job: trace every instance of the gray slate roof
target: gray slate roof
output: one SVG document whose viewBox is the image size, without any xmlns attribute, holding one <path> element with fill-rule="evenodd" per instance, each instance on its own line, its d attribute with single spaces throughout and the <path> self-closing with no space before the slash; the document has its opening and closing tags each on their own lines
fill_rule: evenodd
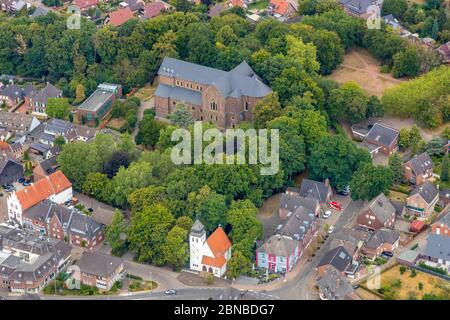
<svg viewBox="0 0 450 320">
<path fill-rule="evenodd" d="M 424 153 L 417 155 L 412 159 L 407 162 L 411 167 L 413 171 L 416 175 L 420 175 L 425 173 L 428 170 L 432 170 L 434 166 L 433 162 L 429 155 L 425 152 Z"/>
<path fill-rule="evenodd" d="M 329 186 L 327 187 L 324 182 L 320 182 L 308 179 L 304 178 L 306 179 L 303 179 L 300 188 L 300 195 L 304 197 L 311 197 L 317 199 L 320 203 L 326 202 L 326 198 L 329 191 L 331 187 Z"/>
<path fill-rule="evenodd" d="M 163 83 L 159 84 L 155 93 L 156 96 L 167 98 L 170 97 L 177 100 L 185 101 L 192 104 L 198 105 L 202 105 L 202 96 L 200 92 L 192 90 L 186 88 L 176 87 L 170 86 Z"/>
<path fill-rule="evenodd" d="M 111 276 L 120 265 L 122 263 L 122 259 L 109 255 L 104 254 L 99 252 L 85 251 L 77 264 L 79 267 L 81 272 L 86 273 L 97 276 L 106 277 Z"/>
<path fill-rule="evenodd" d="M 287 221 L 283 226 L 278 232 L 279 234 L 288 236 L 296 240 L 303 240 L 304 236 L 308 232 L 316 218 L 314 214 L 309 210 L 303 207 L 299 207 L 294 213 Z"/>
<path fill-rule="evenodd" d="M 325 272 L 323 276 L 317 283 L 320 291 L 324 297 L 328 300 L 350 300 L 354 299 L 353 297 L 357 298 L 353 288 L 347 280 L 333 267 L 329 267 Z"/>
<path fill-rule="evenodd" d="M 450 226 L 450 211 L 449 211 L 445 213 L 438 219 L 438 221 L 436 222 L 441 223 L 448 226 L 449 228 Z"/>
<path fill-rule="evenodd" d="M 427 238 L 427 244 L 423 254 L 426 256 L 444 260 L 445 261 L 450 261 L 450 237 L 441 235 L 431 234 Z"/>
<path fill-rule="evenodd" d="M 364 208 L 363 208 L 361 212 L 366 212 L 364 211 L 370 210 L 377 218 L 381 223 L 383 223 L 389 219 L 396 210 L 395 208 L 387 197 L 382 193 L 376 197 Z"/>
<path fill-rule="evenodd" d="M 295 240 L 288 236 L 284 236 L 277 234 L 271 236 L 257 251 L 263 252 L 267 254 L 284 257 L 289 257 L 293 253 L 295 249 L 299 242 Z"/>
<path fill-rule="evenodd" d="M 62 95 L 62 91 L 56 87 L 54 86 L 49 82 L 47 82 L 46 86 L 41 90 L 37 92 L 36 91 L 32 92 L 29 96 L 33 103 L 37 102 L 41 104 L 47 104 L 48 99 L 51 98 L 57 98 L 61 96 Z"/>
<path fill-rule="evenodd" d="M 232 70 L 228 72 L 176 59 L 168 57 L 165 57 L 158 71 L 158 75 L 162 75 L 170 77 L 175 77 L 207 85 L 213 85 L 221 92 L 224 97 L 233 97 L 237 98 L 243 95 L 253 97 L 264 97 L 273 91 L 260 80 L 247 63 L 244 61 Z"/>
<path fill-rule="evenodd" d="M 352 258 L 342 246 L 340 246 L 335 248 L 328 251 L 319 263 L 318 266 L 328 265 L 328 264 L 333 266 L 337 270 L 340 272 L 344 272 L 349 266 L 352 262 Z"/>
<path fill-rule="evenodd" d="M 439 190 L 429 181 L 419 186 L 416 186 L 411 193 L 410 196 L 417 194 L 418 194 L 429 204 L 432 202 L 439 193 Z"/>
<path fill-rule="evenodd" d="M 398 240 L 400 236 L 398 232 L 394 230 L 385 228 L 382 228 L 375 231 L 365 245 L 367 248 L 376 249 L 385 243 L 392 244 L 393 244 Z"/>
<path fill-rule="evenodd" d="M 30 15 L 31 20 L 32 19 L 36 18 L 40 16 L 44 16 L 48 14 L 49 10 L 42 7 L 37 7 L 33 13 L 33 14 Z"/>
<path fill-rule="evenodd" d="M 311 212 L 315 212 L 317 205 L 318 207 L 318 203 L 317 199 L 313 198 L 309 198 L 297 196 L 293 196 L 285 193 L 281 196 L 279 208 L 282 209 L 280 208 L 286 209 L 291 212 L 295 212 L 299 207 L 303 207 L 307 209 Z"/>
<path fill-rule="evenodd" d="M 391 145 L 397 138 L 399 134 L 399 130 L 395 129 L 383 124 L 379 123 L 375 123 L 372 127 L 369 132 L 365 138 L 365 140 L 377 141 L 379 143 L 387 147 Z"/>
<path fill-rule="evenodd" d="M 339 3 L 350 9 L 362 14 L 366 13 L 368 7 L 371 5 L 376 3 L 376 1 L 372 0 L 339 0 Z"/>
</svg>

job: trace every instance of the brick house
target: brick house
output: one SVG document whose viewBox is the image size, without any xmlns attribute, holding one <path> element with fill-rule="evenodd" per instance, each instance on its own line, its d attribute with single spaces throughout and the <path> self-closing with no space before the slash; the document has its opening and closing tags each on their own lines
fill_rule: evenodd
<svg viewBox="0 0 450 320">
<path fill-rule="evenodd" d="M 352 286 L 344 276 L 337 270 L 331 266 L 327 269 L 326 269 L 322 277 L 317 281 L 317 285 L 319 290 L 319 296 L 321 300 L 361 300 L 361 296 L 360 298 Z"/>
<path fill-rule="evenodd" d="M 320 207 L 319 203 L 316 199 L 312 198 L 300 197 L 301 196 L 291 195 L 286 193 L 281 196 L 279 208 L 279 217 L 283 220 L 287 218 L 299 208 L 304 207 L 317 216 L 320 214 Z"/>
<path fill-rule="evenodd" d="M 293 3 L 287 0 L 270 0 L 268 7 L 268 14 L 278 19 L 287 19 L 292 17 L 296 15 L 298 11 L 297 10 Z"/>
<path fill-rule="evenodd" d="M 22 88 L 14 84 L 8 84 L 8 85 L 1 87 L 0 88 L 0 104 L 4 103 L 8 109 L 9 109 L 19 104 L 24 100 L 24 96 Z"/>
<path fill-rule="evenodd" d="M 191 63 L 171 58 L 165 57 L 158 71 L 157 79 L 158 85 L 155 95 L 155 101 L 156 117 L 161 118 L 168 118 L 175 109 L 178 103 L 183 103 L 190 112 L 195 120 L 200 121 L 211 122 L 222 129 L 233 127 L 243 121 L 252 121 L 254 105 L 261 99 L 273 91 L 264 84 L 245 61 L 228 72 Z"/>
<path fill-rule="evenodd" d="M 385 251 L 393 252 L 394 250 L 398 248 L 400 236 L 398 232 L 394 230 L 385 228 L 380 228 L 375 231 L 370 238 L 365 244 L 363 248 L 363 251 L 366 256 L 373 259 L 381 255 Z"/>
<path fill-rule="evenodd" d="M 432 160 L 428 154 L 426 152 L 415 156 L 404 164 L 404 178 L 408 181 L 413 184 L 418 185 L 422 184 L 428 180 L 433 177 L 433 171 L 434 165 Z"/>
<path fill-rule="evenodd" d="M 423 184 L 415 187 L 408 197 L 407 200 L 407 212 L 410 214 L 416 215 L 423 218 L 428 216 L 434 212 L 434 208 L 439 199 L 439 190 L 430 182 L 426 182 Z"/>
<path fill-rule="evenodd" d="M 361 254 L 361 250 L 365 242 L 370 238 L 371 234 L 366 229 L 356 227 L 351 229 L 343 229 L 335 233 L 330 243 L 330 249 L 342 246 L 355 262 L 359 259 Z"/>
<path fill-rule="evenodd" d="M 256 264 L 258 268 L 266 269 L 272 272 L 279 273 L 283 273 L 291 271 L 310 244 L 317 229 L 317 219 L 314 213 L 303 207 L 299 207 L 289 218 L 283 225 L 279 225 L 276 232 L 256 250 Z"/>
<path fill-rule="evenodd" d="M 89 249 L 91 249 L 103 241 L 104 237 L 104 232 L 105 226 L 96 222 L 90 217 L 74 209 L 70 209 L 59 205 L 49 200 L 45 200 L 23 212 L 23 228 L 39 234 L 66 241 L 70 244 L 80 246 Z"/>
<path fill-rule="evenodd" d="M 382 193 L 376 197 L 369 202 L 360 212 L 357 217 L 357 224 L 370 230 L 375 230 L 383 227 L 388 228 L 393 228 L 395 220 L 396 212 L 395 208 L 383 193 Z"/>
<path fill-rule="evenodd" d="M 304 178 L 301 183 L 300 189 L 290 188 L 287 191 L 287 193 L 292 194 L 298 194 L 299 196 L 316 199 L 319 201 L 320 205 L 326 205 L 331 199 L 333 195 L 333 192 L 328 179 L 323 182 L 316 181 Z"/>
<path fill-rule="evenodd" d="M 364 138 L 362 145 L 368 149 L 372 157 L 375 157 L 379 152 L 388 156 L 392 154 L 398 150 L 398 146 L 399 130 L 396 129 L 381 123 L 377 122 L 372 126 L 370 130 Z"/>
<path fill-rule="evenodd" d="M 340 246 L 335 248 L 328 251 L 323 257 L 320 261 L 315 270 L 317 277 L 321 278 L 325 275 L 326 271 L 330 266 L 335 268 L 340 274 L 345 275 L 347 270 L 351 269 L 353 260 L 350 254 L 346 251 L 344 247 Z"/>
<path fill-rule="evenodd" d="M 445 213 L 438 219 L 438 220 L 431 225 L 431 233 L 439 235 L 442 235 L 450 237 L 450 211 L 449 211 Z"/>
<path fill-rule="evenodd" d="M 49 82 L 47 82 L 45 87 L 39 91 L 35 89 L 28 93 L 25 97 L 25 102 L 29 107 L 33 115 L 40 117 L 47 117 L 46 110 L 48 99 L 55 98 L 62 98 L 62 93 L 63 95 L 63 91 L 54 86 Z"/>
<path fill-rule="evenodd" d="M 125 276 L 126 272 L 122 259 L 99 252 L 85 251 L 76 265 L 79 268 L 71 268 L 73 277 L 80 280 L 81 284 L 96 287 L 101 290 L 106 291 L 110 290 L 116 281 L 120 281 Z"/>
</svg>

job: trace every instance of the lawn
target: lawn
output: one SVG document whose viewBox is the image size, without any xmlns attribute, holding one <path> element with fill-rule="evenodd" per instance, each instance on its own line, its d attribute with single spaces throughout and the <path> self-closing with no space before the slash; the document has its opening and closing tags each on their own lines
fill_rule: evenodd
<svg viewBox="0 0 450 320">
<path fill-rule="evenodd" d="M 257 1 L 248 5 L 248 10 L 253 10 L 255 9 L 260 10 L 268 8 L 269 0 L 260 0 L 262 1 Z"/>
<path fill-rule="evenodd" d="M 385 89 L 389 88 L 403 81 L 401 80 L 395 79 L 389 74 L 384 74 L 380 72 L 380 62 L 376 59 L 365 49 L 358 48 L 350 51 L 345 55 L 343 63 L 330 75 L 326 78 L 332 79 L 340 83 L 345 83 L 349 81 L 354 81 L 368 94 L 381 97 Z"/>
<path fill-rule="evenodd" d="M 402 202 L 406 203 L 406 200 L 408 196 L 407 194 L 395 191 L 389 190 L 389 193 L 388 198 L 392 200 L 402 201 Z"/>
<path fill-rule="evenodd" d="M 138 98 L 142 101 L 146 101 L 151 99 L 153 97 L 155 90 L 155 88 L 154 87 L 150 85 L 147 85 L 139 90 L 133 95 Z"/>
<path fill-rule="evenodd" d="M 127 120 L 123 118 L 113 118 L 115 119 L 111 119 L 107 124 L 106 127 L 117 131 L 120 131 L 120 128 L 126 124 L 127 122 Z"/>
<path fill-rule="evenodd" d="M 381 292 L 385 297 L 385 299 L 403 300 L 414 299 L 423 299 L 424 295 L 430 296 L 431 295 L 444 299 L 450 299 L 450 283 L 437 277 L 422 272 L 416 271 L 416 275 L 414 277 L 411 270 L 407 269 L 402 275 L 400 271 L 400 264 L 387 270 L 381 274 Z"/>
</svg>

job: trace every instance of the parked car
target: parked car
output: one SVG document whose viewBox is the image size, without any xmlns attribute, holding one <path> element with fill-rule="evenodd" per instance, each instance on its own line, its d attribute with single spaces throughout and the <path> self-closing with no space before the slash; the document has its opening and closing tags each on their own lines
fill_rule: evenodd
<svg viewBox="0 0 450 320">
<path fill-rule="evenodd" d="M 385 256 L 390 258 L 393 257 L 393 253 L 389 251 L 383 251 L 381 255 Z"/>
<path fill-rule="evenodd" d="M 93 208 L 88 208 L 87 210 L 91 213 L 94 211 Z"/>
<path fill-rule="evenodd" d="M 324 219 L 328 219 L 331 215 L 331 211 L 329 210 L 327 210 L 327 211 L 323 213 L 322 218 Z"/>
<path fill-rule="evenodd" d="M 19 178 L 18 181 L 18 182 L 22 184 L 27 180 L 24 178 Z"/>
<path fill-rule="evenodd" d="M 31 180 L 26 180 L 21 184 L 24 186 L 30 186 L 31 184 Z"/>
<path fill-rule="evenodd" d="M 177 290 L 171 289 L 167 290 L 165 292 L 166 295 L 176 295 L 177 292 L 175 291 Z"/>
<path fill-rule="evenodd" d="M 347 186 L 341 189 L 339 189 L 338 188 L 337 193 L 344 196 L 348 196 L 351 192 L 350 186 L 347 185 Z"/>
<path fill-rule="evenodd" d="M 343 209 L 342 203 L 341 205 L 340 203 L 335 201 L 331 201 L 330 203 L 329 201 L 329 206 L 334 209 L 340 211 L 344 210 Z"/>
<path fill-rule="evenodd" d="M 6 185 L 3 185 L 4 190 L 7 192 L 12 192 L 16 190 L 14 186 L 9 184 L 4 184 Z"/>
<path fill-rule="evenodd" d="M 328 230 L 329 235 L 330 234 L 333 233 L 334 230 L 334 226 L 330 226 Z"/>
</svg>

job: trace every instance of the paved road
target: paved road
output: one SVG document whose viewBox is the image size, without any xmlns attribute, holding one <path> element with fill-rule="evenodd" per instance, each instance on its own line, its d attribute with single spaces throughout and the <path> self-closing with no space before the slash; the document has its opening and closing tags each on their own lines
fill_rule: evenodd
<svg viewBox="0 0 450 320">
<path fill-rule="evenodd" d="M 314 290 L 310 290 L 315 284 L 315 273 L 314 269 L 329 249 L 331 240 L 333 236 L 332 234 L 326 242 L 316 254 L 312 262 L 308 263 L 295 279 L 282 288 L 269 292 L 272 294 L 280 297 L 284 299 L 290 299 L 292 300 L 297 299 L 304 300 L 317 299 L 314 294 Z M 363 206 L 362 201 L 351 201 L 345 209 L 340 215 L 334 226 L 334 232 L 336 233 L 346 227 L 351 227 L 359 211 Z"/>
</svg>

